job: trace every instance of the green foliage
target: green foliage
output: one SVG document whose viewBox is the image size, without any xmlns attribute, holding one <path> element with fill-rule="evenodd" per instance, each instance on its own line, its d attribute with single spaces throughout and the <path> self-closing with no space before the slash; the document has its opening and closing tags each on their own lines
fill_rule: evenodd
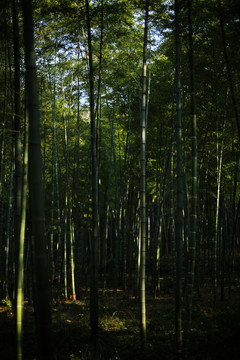
<svg viewBox="0 0 240 360">
<path fill-rule="evenodd" d="M 125 322 L 120 319 L 117 315 L 118 315 L 118 311 L 114 312 L 112 316 L 108 317 L 107 317 L 100 322 L 100 325 L 104 331 L 112 331 L 125 330 L 127 329 L 126 324 Z"/>
<path fill-rule="evenodd" d="M 7 308 L 11 308 L 12 307 L 12 303 L 10 299 L 5 300 L 7 299 L 1 299 L 0 304 L 0 306 L 6 306 Z"/>
</svg>

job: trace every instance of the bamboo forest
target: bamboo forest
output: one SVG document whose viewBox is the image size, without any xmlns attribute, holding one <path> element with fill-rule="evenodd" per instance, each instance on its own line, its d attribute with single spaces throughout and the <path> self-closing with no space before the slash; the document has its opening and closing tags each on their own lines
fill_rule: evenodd
<svg viewBox="0 0 240 360">
<path fill-rule="evenodd" d="M 240 358 L 240 150 L 240 0 L 0 0 L 0 360 L 7 360 L 159 360 L 234 360 Z"/>
</svg>

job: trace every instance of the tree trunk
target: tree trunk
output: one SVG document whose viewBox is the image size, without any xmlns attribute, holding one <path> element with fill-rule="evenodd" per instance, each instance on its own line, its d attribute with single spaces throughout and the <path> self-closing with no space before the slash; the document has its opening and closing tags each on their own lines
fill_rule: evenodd
<svg viewBox="0 0 240 360">
<path fill-rule="evenodd" d="M 13 186 L 14 162 L 12 158 L 11 170 L 10 177 L 9 192 L 8 207 L 7 216 L 6 237 L 6 248 L 5 269 L 5 296 L 6 300 L 12 299 L 12 292 L 10 288 L 12 289 L 12 283 L 10 287 L 10 271 L 9 267 L 10 253 L 10 236 L 11 238 L 10 229 L 12 213 L 12 198 Z"/>
<path fill-rule="evenodd" d="M 15 183 L 14 187 L 15 193 L 15 209 L 14 230 L 14 234 L 16 241 L 14 242 L 15 272 L 15 297 L 16 297 L 18 280 L 18 272 L 19 250 L 20 231 L 21 215 L 22 186 L 22 156 L 21 133 L 21 121 L 20 98 L 20 54 L 19 35 L 18 12 L 18 1 L 12 0 L 12 11 L 13 29 L 14 51 L 14 130 L 15 152 Z M 16 306 L 16 298 L 14 300 L 14 307 Z M 16 312 L 16 307 L 13 311 Z"/>
<path fill-rule="evenodd" d="M 140 239 L 140 250 L 141 254 L 140 267 L 140 319 L 141 341 L 141 345 L 143 349 L 146 347 L 146 310 L 145 289 L 145 285 L 146 281 L 145 277 L 146 269 L 146 112 L 147 90 L 147 45 L 148 23 L 148 18 L 149 4 L 148 0 L 146 2 L 145 24 L 144 33 L 143 58 L 142 79 L 142 92 L 141 115 L 141 156 L 140 160 L 141 162 L 141 171 L 140 194 L 140 222 L 141 226 Z"/>
<path fill-rule="evenodd" d="M 195 90 L 194 67 L 193 39 L 192 18 L 192 4 L 191 0 L 188 0 L 188 21 L 189 43 L 189 52 L 190 74 L 191 109 L 192 129 L 192 177 L 191 200 L 190 228 L 189 251 L 188 262 L 187 285 L 187 298 L 186 315 L 187 319 L 186 330 L 186 337 L 185 352 L 187 356 L 188 350 L 188 346 L 190 335 L 192 320 L 193 290 L 194 286 L 195 270 L 196 244 L 197 230 L 197 217 L 198 195 L 198 170 L 197 147 L 197 124 L 196 111 Z"/>
<path fill-rule="evenodd" d="M 8 73 L 8 55 L 7 40 L 6 40 L 5 45 L 5 58 L 4 81 L 4 91 L 3 114 L 3 119 L 1 139 L 1 152 L 0 157 L 1 155 L 0 164 L 0 296 L 4 297 L 4 294 L 6 297 L 6 287 L 7 285 L 6 280 L 6 276 L 4 266 L 5 268 L 4 259 L 6 242 L 4 234 L 4 221 L 5 223 L 4 214 L 4 201 L 5 179 L 5 169 L 6 147 L 6 129 L 7 111 L 8 89 L 7 75 Z M 6 38 L 7 39 L 6 33 L 8 32 L 5 27 L 5 34 Z M 5 289 L 4 286 L 4 279 L 5 281 Z M 5 26 L 6 27 L 6 20 L 5 22 Z"/>
<path fill-rule="evenodd" d="M 216 303 L 216 299 L 217 293 L 216 295 L 217 290 L 218 280 L 218 273 L 217 269 L 218 261 L 218 240 L 219 230 L 218 232 L 219 224 L 219 215 L 220 205 L 221 185 L 222 166 L 223 156 L 223 138 L 225 125 L 225 121 L 224 119 L 222 134 L 222 138 L 220 152 L 220 156 L 218 156 L 217 171 L 217 185 L 216 204 L 215 225 L 214 247 L 213 250 L 213 264 L 214 266 L 213 271 L 214 279 L 213 277 L 214 285 L 214 306 Z"/>
<path fill-rule="evenodd" d="M 88 35 L 88 45 L 89 67 L 89 75 L 90 97 L 90 108 L 91 126 L 91 130 L 92 172 L 92 224 L 91 259 L 91 283 L 90 306 L 91 335 L 93 342 L 94 340 L 95 350 L 96 350 L 98 342 L 98 253 L 99 249 L 98 242 L 98 185 L 97 162 L 97 149 L 95 120 L 94 101 L 94 78 L 93 67 L 92 54 L 91 31 L 89 9 L 89 2 L 90 1 L 86 0 L 87 27 Z"/>
<path fill-rule="evenodd" d="M 18 276 L 16 304 L 17 310 L 16 314 L 17 334 L 17 352 L 18 360 L 22 360 L 22 326 L 24 307 L 24 253 L 25 233 L 26 223 L 27 201 L 28 175 L 28 120 L 25 125 L 25 148 L 24 152 L 23 175 L 23 179 L 22 202 L 21 218 L 20 233 L 19 249 L 18 272 Z"/>
<path fill-rule="evenodd" d="M 123 254 L 122 265 L 123 270 L 122 273 L 123 285 L 123 289 L 126 290 L 127 284 L 126 280 L 127 272 L 127 233 L 129 234 L 130 227 L 129 216 L 128 200 L 129 192 L 129 164 L 130 142 L 131 127 L 130 104 L 130 99 L 131 97 L 129 95 L 128 100 L 128 128 L 126 141 L 125 160 L 125 175 L 122 204 L 123 202 L 122 211 L 122 250 Z"/>
<path fill-rule="evenodd" d="M 179 12 L 179 1 L 175 0 L 175 35 L 176 57 L 176 127 L 177 149 L 177 203 L 176 226 L 176 280 L 175 315 L 175 326 L 177 346 L 177 350 L 179 355 L 181 355 L 182 349 L 182 253 L 183 231 L 183 184 L 182 161 L 182 136 L 181 113 L 181 92 L 180 69 L 180 47 Z"/>
<path fill-rule="evenodd" d="M 53 360 L 53 354 L 51 338 L 51 313 L 49 301 L 50 299 L 50 292 L 47 257 L 46 246 L 45 221 L 44 216 L 44 197 L 42 179 L 42 171 L 40 139 L 40 120 L 38 104 L 38 94 L 37 77 L 35 61 L 34 36 L 33 13 L 31 0 L 23 0 L 24 43 L 25 51 L 25 63 L 26 71 L 25 75 L 27 104 L 27 111 L 29 122 L 29 179 L 31 220 L 32 241 L 34 272 L 35 286 L 34 307 L 36 318 L 36 327 L 37 335 L 39 360 Z"/>
<path fill-rule="evenodd" d="M 114 260 L 114 297 L 116 301 L 118 283 L 119 261 L 119 216 L 120 212 L 119 210 L 118 189 L 117 172 L 116 161 L 116 157 L 115 144 L 114 137 L 113 122 L 110 117 L 111 140 L 111 145 L 113 156 L 114 168 L 115 188 L 115 233 Z"/>
<path fill-rule="evenodd" d="M 72 217 L 72 210 L 71 208 L 70 215 L 70 220 L 69 218 L 70 224 L 70 255 L 71 273 L 71 283 L 72 293 L 71 297 L 73 301 L 76 301 L 75 281 L 75 268 L 74 253 L 75 245 L 74 247 L 75 242 L 74 235 L 74 225 Z"/>
</svg>

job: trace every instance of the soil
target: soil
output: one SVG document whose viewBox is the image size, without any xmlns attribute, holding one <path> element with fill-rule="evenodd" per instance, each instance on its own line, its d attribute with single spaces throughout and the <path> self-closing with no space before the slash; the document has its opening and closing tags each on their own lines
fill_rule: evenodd
<svg viewBox="0 0 240 360">
<path fill-rule="evenodd" d="M 106 291 L 104 295 L 99 290 L 99 340 L 97 356 L 94 351 L 90 339 L 90 321 L 89 290 L 82 290 L 79 299 L 75 301 L 54 302 L 52 306 L 52 319 L 53 343 L 57 360 L 103 359 L 140 360 L 150 359 L 175 360 L 183 357 L 176 353 L 174 327 L 174 291 L 161 294 L 154 299 L 151 295 L 147 295 L 147 344 L 146 349 L 142 350 L 140 344 L 139 317 L 139 304 L 137 299 L 129 297 L 122 291 L 118 291 L 115 299 L 111 290 Z M 226 300 L 217 300 L 213 307 L 213 298 L 211 288 L 201 288 L 201 299 L 194 298 L 192 327 L 188 355 L 189 360 L 236 360 L 240 358 L 240 309 L 239 305 L 240 295 L 240 288 L 236 287 L 232 292 L 230 298 Z M 0 360 L 15 360 L 14 316 L 10 306 L 3 302 L 0 305 Z M 36 360 L 37 345 L 34 322 L 34 313 L 32 303 L 25 301 L 23 335 L 23 360 Z"/>
</svg>

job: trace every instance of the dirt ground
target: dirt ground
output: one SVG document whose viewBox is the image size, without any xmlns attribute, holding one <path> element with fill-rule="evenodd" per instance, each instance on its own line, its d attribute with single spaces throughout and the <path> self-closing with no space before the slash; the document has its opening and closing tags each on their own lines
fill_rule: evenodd
<svg viewBox="0 0 240 360">
<path fill-rule="evenodd" d="M 174 325 L 174 292 L 160 295 L 155 299 L 151 296 L 147 295 L 147 348 L 142 352 L 140 344 L 139 319 L 139 304 L 135 298 L 129 298 L 123 291 L 118 291 L 116 301 L 113 294 L 110 290 L 103 295 L 99 290 L 99 341 L 98 358 L 106 360 L 114 359 L 129 360 L 168 359 L 173 360 L 178 359 L 175 348 Z M 194 299 L 193 318 L 188 359 L 193 360 L 236 360 L 240 358 L 240 288 L 235 287 L 232 292 L 230 299 L 222 301 L 218 300 L 214 308 L 213 305 L 211 289 L 207 288 L 201 289 L 201 300 Z M 53 342 L 57 360 L 67 360 L 94 359 L 93 350 L 90 340 L 90 322 L 89 291 L 82 291 L 80 299 L 75 302 L 70 301 L 52 304 L 52 313 Z M 0 305 L 0 360 L 15 360 L 15 355 L 14 317 L 11 308 L 4 301 Z M 23 348 L 24 360 L 36 360 L 36 350 L 37 346 L 35 333 L 33 305 L 26 301 L 24 315 L 24 325 Z"/>
</svg>

